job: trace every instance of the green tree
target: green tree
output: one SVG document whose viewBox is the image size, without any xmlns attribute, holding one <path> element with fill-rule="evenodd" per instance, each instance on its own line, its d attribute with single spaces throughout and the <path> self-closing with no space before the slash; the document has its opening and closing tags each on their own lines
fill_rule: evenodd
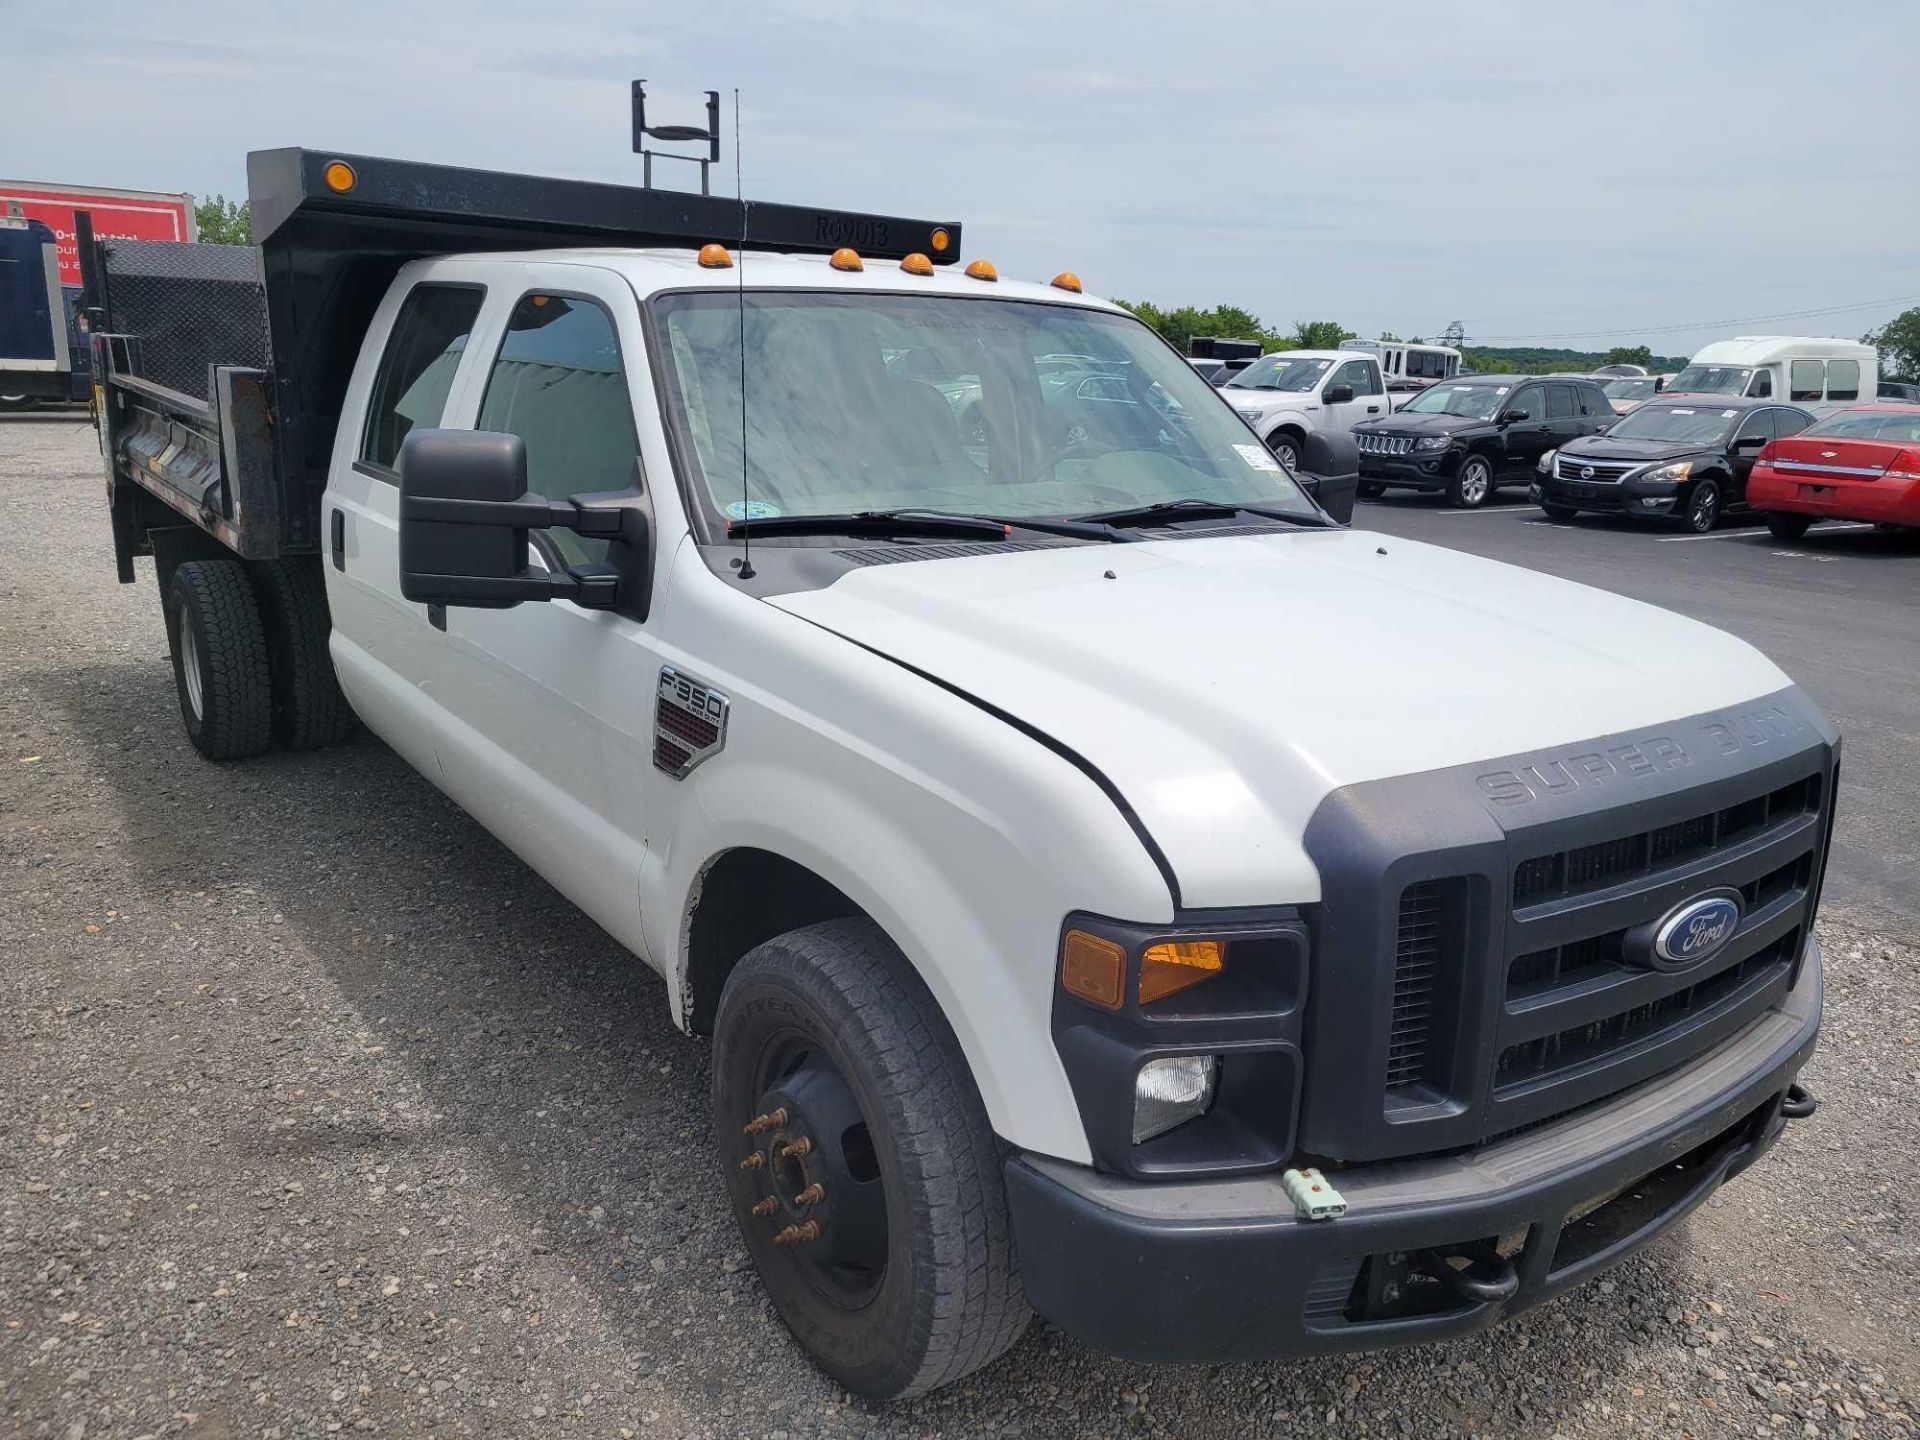
<svg viewBox="0 0 1920 1440">
<path fill-rule="evenodd" d="M 1863 342 L 1878 347 L 1882 376 L 1910 379 L 1920 376 L 1920 306 L 1907 310 L 1883 327 L 1862 337 Z"/>
<path fill-rule="evenodd" d="M 230 200 L 216 193 L 195 203 L 194 212 L 199 241 L 207 244 L 244 245 L 252 243 L 250 208 L 246 202 Z"/>
<path fill-rule="evenodd" d="M 1262 327 L 1257 317 L 1240 307 L 1222 304 L 1205 310 L 1189 305 L 1167 310 L 1151 302 L 1130 302 L 1121 300 L 1116 302 L 1153 328 L 1183 353 L 1187 353 L 1192 339 L 1197 336 L 1256 340 L 1267 350 L 1279 348 L 1280 338 Z"/>
<path fill-rule="evenodd" d="M 1290 341 L 1290 348 L 1301 349 L 1336 349 L 1343 340 L 1359 338 L 1356 333 L 1346 329 L 1337 322 L 1325 320 L 1311 321 L 1296 321 L 1293 335 Z"/>
<path fill-rule="evenodd" d="M 1377 338 L 1381 342 L 1396 343 L 1400 342 L 1401 338 L 1389 330 L 1383 330 Z"/>
<path fill-rule="evenodd" d="M 1601 363 L 1605 365 L 1624 364 L 1638 365 L 1650 369 L 1654 360 L 1649 346 L 1643 345 L 1634 347 L 1625 347 L 1617 346 L 1607 351 Z"/>
</svg>

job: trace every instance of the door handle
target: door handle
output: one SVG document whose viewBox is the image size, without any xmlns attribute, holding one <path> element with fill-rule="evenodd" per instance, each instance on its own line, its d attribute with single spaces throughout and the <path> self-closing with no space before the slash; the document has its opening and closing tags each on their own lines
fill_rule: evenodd
<svg viewBox="0 0 1920 1440">
<path fill-rule="evenodd" d="M 1379 411 L 1379 405 L 1369 405 L 1366 410 L 1370 414 L 1377 414 Z"/>
<path fill-rule="evenodd" d="M 336 508 L 331 511 L 330 528 L 330 543 L 332 562 L 336 569 L 345 572 L 345 518 L 343 510 Z"/>
</svg>

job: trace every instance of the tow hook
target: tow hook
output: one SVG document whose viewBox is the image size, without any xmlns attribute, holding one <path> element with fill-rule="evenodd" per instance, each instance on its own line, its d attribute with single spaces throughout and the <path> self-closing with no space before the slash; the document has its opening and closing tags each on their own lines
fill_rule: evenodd
<svg viewBox="0 0 1920 1440">
<path fill-rule="evenodd" d="M 1511 1299 L 1519 1290 L 1520 1278 L 1512 1262 L 1489 1245 L 1479 1243 L 1451 1248 L 1446 1251 L 1432 1248 L 1410 1251 L 1407 1256 L 1419 1270 L 1442 1285 L 1462 1300 L 1474 1303 L 1499 1303 Z M 1466 1269 L 1457 1268 L 1448 1262 L 1454 1254 L 1470 1261 Z"/>
<path fill-rule="evenodd" d="M 1779 1112 L 1783 1118 L 1791 1120 L 1808 1118 L 1814 1114 L 1819 1104 L 1818 1098 L 1796 1081 L 1788 1087 L 1783 1097 Z"/>
</svg>

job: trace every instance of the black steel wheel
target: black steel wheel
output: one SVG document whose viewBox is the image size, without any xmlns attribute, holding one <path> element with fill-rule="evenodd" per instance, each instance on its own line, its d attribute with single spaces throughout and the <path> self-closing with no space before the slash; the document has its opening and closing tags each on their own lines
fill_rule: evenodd
<svg viewBox="0 0 1920 1440">
<path fill-rule="evenodd" d="M 923 1393 L 981 1368 L 1012 1346 L 1030 1317 L 1016 1268 L 998 1147 L 955 1037 L 926 986 L 877 926 L 864 919 L 839 919 L 803 928 L 766 942 L 744 956 L 728 978 L 715 1021 L 713 1111 L 732 1208 L 749 1252 L 782 1319 L 817 1363 L 849 1390 L 876 1399 Z"/>
</svg>

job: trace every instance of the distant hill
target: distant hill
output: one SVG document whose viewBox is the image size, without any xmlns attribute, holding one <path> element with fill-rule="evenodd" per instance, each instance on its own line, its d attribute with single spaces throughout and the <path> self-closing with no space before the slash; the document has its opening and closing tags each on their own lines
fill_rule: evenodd
<svg viewBox="0 0 1920 1440">
<path fill-rule="evenodd" d="M 1560 371 L 1589 372 L 1608 362 L 1604 352 L 1587 352 L 1539 347 L 1470 347 L 1463 351 L 1466 367 L 1482 373 L 1508 373 L 1539 374 Z M 1654 374 L 1676 372 L 1688 363 L 1687 357 L 1653 356 L 1642 362 Z"/>
</svg>

